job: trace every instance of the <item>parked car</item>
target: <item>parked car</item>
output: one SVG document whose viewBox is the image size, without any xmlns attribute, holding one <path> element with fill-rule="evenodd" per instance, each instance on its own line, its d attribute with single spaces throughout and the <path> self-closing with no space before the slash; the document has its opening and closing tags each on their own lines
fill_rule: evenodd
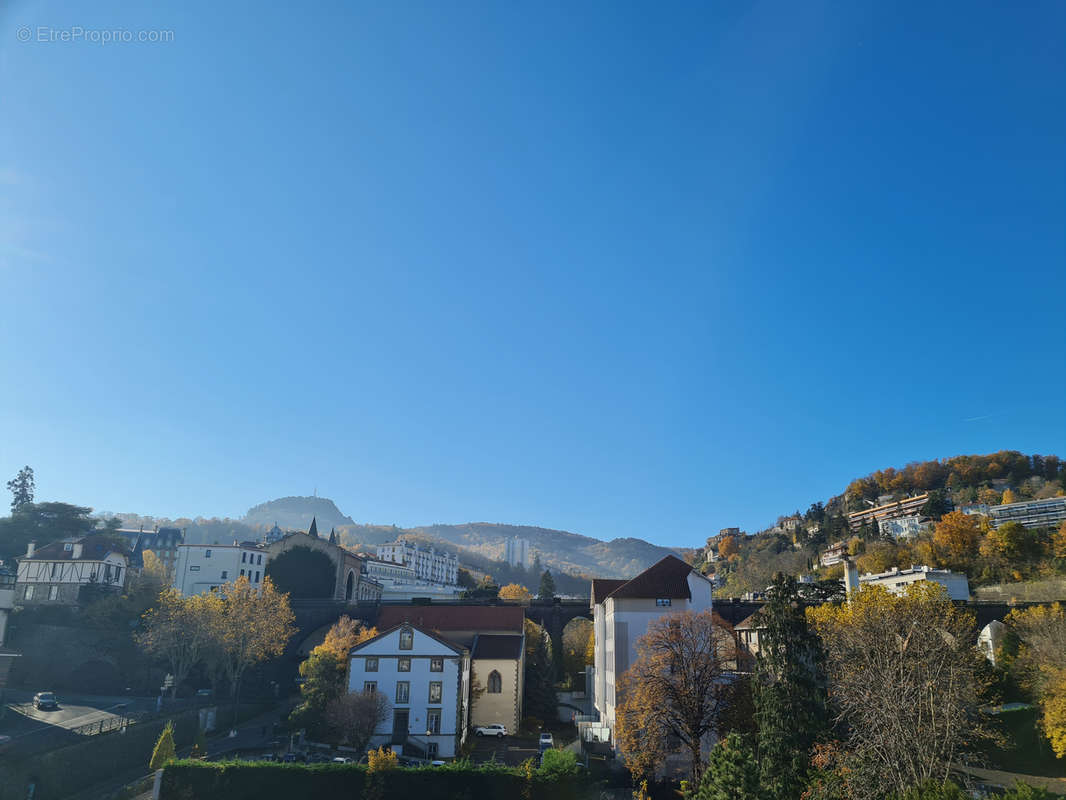
<svg viewBox="0 0 1066 800">
<path fill-rule="evenodd" d="M 495 736 L 501 738 L 507 735 L 507 731 L 505 726 L 497 723 L 484 726 L 479 726 L 475 728 L 475 736 Z"/>
<path fill-rule="evenodd" d="M 209 698 L 213 696 L 213 690 L 209 688 L 204 688 L 196 691 L 195 696 L 201 698 Z"/>
<path fill-rule="evenodd" d="M 58 709 L 58 703 L 54 693 L 49 691 L 36 693 L 33 699 L 33 706 L 39 710 L 54 710 Z"/>
<path fill-rule="evenodd" d="M 446 762 L 441 760 L 434 760 L 429 763 L 433 767 L 439 767 L 443 766 L 447 763 Z"/>
<path fill-rule="evenodd" d="M 553 748 L 554 744 L 553 734 L 549 732 L 541 732 L 539 739 L 539 749 L 542 751 Z"/>
<path fill-rule="evenodd" d="M 352 763 L 352 759 L 348 757 L 344 757 L 336 756 L 338 757 L 333 757 L 332 762 L 333 763 L 348 764 Z"/>
</svg>

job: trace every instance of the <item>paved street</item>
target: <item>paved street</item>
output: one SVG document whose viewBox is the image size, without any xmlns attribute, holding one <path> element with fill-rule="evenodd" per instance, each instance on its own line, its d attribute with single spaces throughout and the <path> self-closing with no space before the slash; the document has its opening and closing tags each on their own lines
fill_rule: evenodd
<svg viewBox="0 0 1066 800">
<path fill-rule="evenodd" d="M 125 714 L 138 714 L 155 711 L 155 698 L 115 696 L 69 695 L 57 693 L 59 708 L 52 711 L 36 710 L 32 704 L 33 692 L 8 690 L 5 693 L 5 707 L 3 717 L 0 721 L 0 733 L 10 736 L 17 742 L 45 736 L 49 733 L 58 734 L 86 725 L 110 720 Z"/>
<path fill-rule="evenodd" d="M 474 737 L 475 746 L 470 758 L 476 762 L 486 762 L 491 760 L 511 766 L 519 765 L 525 760 L 538 754 L 538 747 L 537 740 L 530 738 L 507 736 L 502 738 L 490 737 Z"/>
</svg>

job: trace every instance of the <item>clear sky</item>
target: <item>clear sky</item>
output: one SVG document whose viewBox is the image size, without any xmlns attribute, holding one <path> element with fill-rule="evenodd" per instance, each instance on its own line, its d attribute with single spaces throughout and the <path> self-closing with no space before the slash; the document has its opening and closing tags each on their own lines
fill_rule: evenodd
<svg viewBox="0 0 1066 800">
<path fill-rule="evenodd" d="M 729 524 L 753 530 L 843 489 L 850 478 L 908 461 L 1007 448 L 1066 456 L 1066 3 L 882 2 L 555 3 L 467 2 L 262 3 L 18 0 L 0 6 L 0 469 L 4 481 L 25 463 L 37 469 L 39 497 L 145 514 L 238 516 L 258 501 L 318 490 L 358 521 L 407 525 L 478 520 L 545 525 L 605 538 L 632 536 L 688 546 Z M 103 43 L 104 31 L 128 31 L 135 41 Z"/>
</svg>

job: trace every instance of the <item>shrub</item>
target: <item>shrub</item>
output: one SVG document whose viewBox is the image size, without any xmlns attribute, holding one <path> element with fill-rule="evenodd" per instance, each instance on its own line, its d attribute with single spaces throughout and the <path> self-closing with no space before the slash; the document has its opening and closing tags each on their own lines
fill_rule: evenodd
<svg viewBox="0 0 1066 800">
<path fill-rule="evenodd" d="M 576 758 L 573 752 L 566 750 L 548 749 L 543 754 L 541 764 L 538 770 L 540 776 L 551 779 L 557 779 L 561 777 L 572 776 L 578 774 L 578 768 Z"/>
<path fill-rule="evenodd" d="M 398 756 L 393 750 L 385 750 L 383 746 L 375 750 L 368 751 L 368 771 L 372 773 L 392 770 L 398 768 Z"/>
<path fill-rule="evenodd" d="M 161 769 L 166 763 L 175 758 L 176 753 L 173 722 L 168 720 L 159 737 L 153 750 L 149 763 L 149 769 L 154 770 Z"/>
</svg>

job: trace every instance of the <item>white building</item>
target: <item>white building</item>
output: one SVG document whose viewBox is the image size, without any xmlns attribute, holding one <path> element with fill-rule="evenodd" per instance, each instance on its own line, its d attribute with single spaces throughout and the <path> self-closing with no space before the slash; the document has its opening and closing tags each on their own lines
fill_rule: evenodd
<svg viewBox="0 0 1066 800">
<path fill-rule="evenodd" d="M 385 721 L 378 726 L 369 746 L 389 745 L 398 753 L 428 758 L 455 758 L 465 738 L 468 725 L 470 674 L 470 651 L 411 624 L 401 624 L 385 631 L 376 637 L 358 645 L 349 652 L 348 692 L 378 692 L 385 696 L 391 708 Z"/>
<path fill-rule="evenodd" d="M 980 632 L 978 636 L 978 649 L 994 667 L 996 664 L 996 656 L 1005 634 L 1007 630 L 1006 626 L 1001 620 L 991 620 Z"/>
<path fill-rule="evenodd" d="M 853 562 L 848 561 L 845 570 L 845 589 L 849 596 L 857 587 L 860 589 L 867 586 L 881 586 L 895 594 L 903 594 L 910 585 L 924 581 L 934 582 L 944 586 L 950 599 L 955 600 L 970 600 L 970 595 L 967 576 L 961 573 L 955 573 L 947 569 L 937 569 L 926 566 L 915 566 L 902 570 L 895 568 L 886 572 L 877 574 L 867 573 L 859 577 L 858 571 Z"/>
<path fill-rule="evenodd" d="M 15 605 L 16 583 L 16 574 L 14 570 L 10 570 L 0 562 L 0 648 L 4 646 L 8 618 Z M 4 684 L 0 682 L 0 690 Z M 0 670 L 4 665 L 0 664 Z"/>
<path fill-rule="evenodd" d="M 842 562 L 846 559 L 848 551 L 846 541 L 839 541 L 830 544 L 820 557 L 820 564 L 824 567 L 828 567 Z"/>
<path fill-rule="evenodd" d="M 992 526 L 997 528 L 1008 522 L 1016 522 L 1025 527 L 1057 527 L 1066 517 L 1066 497 L 1055 497 L 1039 500 L 1035 500 L 999 505 L 975 504 L 966 506 L 961 510 L 967 514 L 979 514 L 989 517 Z"/>
<path fill-rule="evenodd" d="M 16 590 L 16 602 L 22 605 L 78 605 L 82 588 L 91 585 L 116 592 L 123 591 L 128 575 L 128 558 L 109 537 L 91 534 L 83 537 L 67 538 L 38 549 L 33 541 L 29 544 L 26 555 L 18 559 Z"/>
<path fill-rule="evenodd" d="M 395 542 L 379 545 L 377 549 L 377 557 L 379 561 L 385 561 L 412 567 L 418 578 L 426 582 L 447 585 L 456 585 L 458 578 L 458 559 L 456 555 L 437 550 L 431 546 L 425 547 L 400 540 Z"/>
<path fill-rule="evenodd" d="M 177 547 L 178 553 L 174 574 L 173 585 L 182 595 L 188 596 L 213 591 L 223 584 L 236 581 L 239 577 L 246 576 L 252 586 L 260 586 L 265 575 L 265 569 L 270 556 L 255 541 L 230 545 L 194 545 L 184 544 Z"/>
<path fill-rule="evenodd" d="M 890 536 L 896 539 L 912 539 L 921 533 L 930 529 L 932 525 L 928 519 L 919 515 L 914 515 L 905 517 L 891 518 L 886 518 L 878 520 L 879 531 L 882 536 Z"/>
<path fill-rule="evenodd" d="M 528 568 L 532 565 L 530 546 L 528 540 L 516 536 L 506 541 L 505 559 L 508 564 L 515 567 Z"/>
<path fill-rule="evenodd" d="M 670 555 L 630 580 L 593 579 L 591 602 L 594 621 L 595 658 L 592 678 L 593 704 L 599 716 L 599 722 L 590 729 L 591 736 L 604 741 L 614 741 L 615 710 L 618 699 L 615 693 L 616 680 L 637 660 L 637 644 L 650 622 L 664 615 L 686 611 L 702 612 L 712 610 L 712 582 L 680 559 Z"/>
<path fill-rule="evenodd" d="M 367 559 L 365 563 L 367 578 L 381 585 L 381 601 L 409 601 L 415 598 L 428 598 L 436 600 L 451 600 L 458 599 L 462 589 L 456 585 L 451 586 L 431 583 L 419 579 L 413 567 L 386 561 Z"/>
</svg>

